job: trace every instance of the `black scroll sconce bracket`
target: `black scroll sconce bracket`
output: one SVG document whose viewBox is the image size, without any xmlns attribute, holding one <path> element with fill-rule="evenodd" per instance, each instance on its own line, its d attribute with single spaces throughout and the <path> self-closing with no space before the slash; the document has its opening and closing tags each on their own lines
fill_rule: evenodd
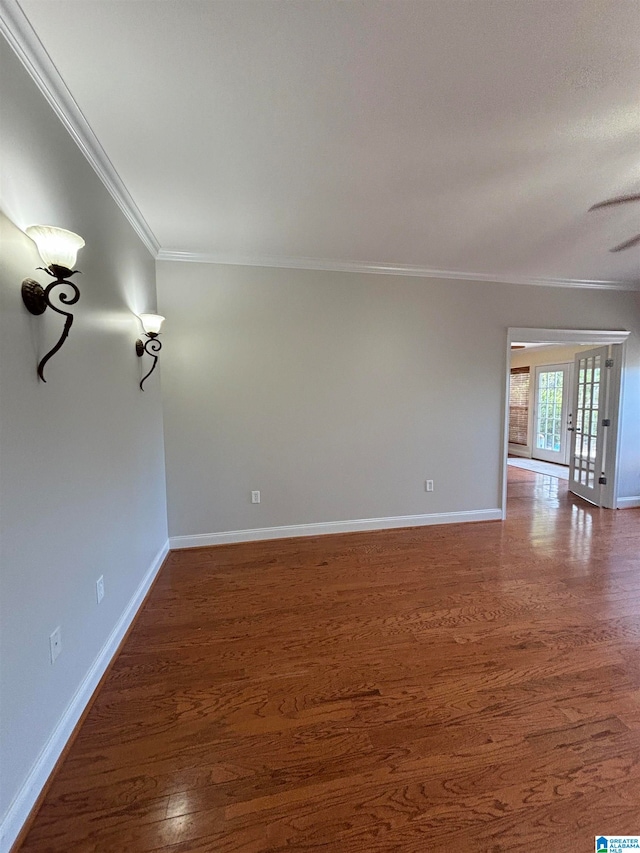
<svg viewBox="0 0 640 853">
<path fill-rule="evenodd" d="M 54 289 L 62 286 L 68 288 L 55 296 L 61 306 L 71 306 L 77 303 L 80 297 L 80 292 L 75 283 L 69 281 L 69 277 L 78 273 L 78 270 L 73 270 L 54 264 L 47 268 L 39 267 L 55 280 L 43 288 L 41 284 L 33 279 L 28 278 L 23 281 L 21 293 L 23 301 L 28 311 L 34 315 L 42 315 L 48 307 L 65 318 L 64 328 L 58 341 L 52 349 L 40 360 L 37 370 L 38 376 L 45 383 L 44 368 L 47 363 L 60 349 L 67 338 L 74 319 L 72 314 L 53 302 L 52 295 Z"/>
<path fill-rule="evenodd" d="M 145 353 L 151 356 L 153 360 L 152 366 L 139 383 L 140 389 L 144 391 L 144 384 L 148 377 L 152 374 L 156 367 L 158 360 L 158 355 L 162 348 L 162 344 L 156 333 L 146 333 L 147 341 L 143 342 L 141 338 L 136 341 L 136 353 L 138 357 L 142 357 Z"/>
</svg>

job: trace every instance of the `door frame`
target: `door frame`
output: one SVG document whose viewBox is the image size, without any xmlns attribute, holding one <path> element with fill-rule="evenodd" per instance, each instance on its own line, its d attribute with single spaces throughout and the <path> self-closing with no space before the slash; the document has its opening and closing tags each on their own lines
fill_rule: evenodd
<svg viewBox="0 0 640 853">
<path fill-rule="evenodd" d="M 511 343 L 515 341 L 537 343 L 546 343 L 559 345 L 602 345 L 621 344 L 621 364 L 611 379 L 611 389 L 618 397 L 617 430 L 611 430 L 607 452 L 613 454 L 615 461 L 614 475 L 606 489 L 605 506 L 617 507 L 619 470 L 619 456 L 617 450 L 620 442 L 623 387 L 623 376 L 626 365 L 626 342 L 630 334 L 629 331 L 559 329 L 508 327 L 505 348 L 505 365 L 503 395 L 503 434 L 502 438 L 503 452 L 501 500 L 501 519 L 506 520 L 507 502 L 507 473 L 509 422 L 509 395 L 511 352 Z"/>
</svg>

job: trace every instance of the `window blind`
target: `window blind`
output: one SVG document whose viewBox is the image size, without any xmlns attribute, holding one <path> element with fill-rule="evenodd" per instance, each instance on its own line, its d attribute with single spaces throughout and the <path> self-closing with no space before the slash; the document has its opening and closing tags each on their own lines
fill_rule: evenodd
<svg viewBox="0 0 640 853">
<path fill-rule="evenodd" d="M 510 374 L 509 405 L 509 443 L 527 446 L 528 432 L 529 404 L 530 374 L 530 367 L 512 368 Z"/>
</svg>

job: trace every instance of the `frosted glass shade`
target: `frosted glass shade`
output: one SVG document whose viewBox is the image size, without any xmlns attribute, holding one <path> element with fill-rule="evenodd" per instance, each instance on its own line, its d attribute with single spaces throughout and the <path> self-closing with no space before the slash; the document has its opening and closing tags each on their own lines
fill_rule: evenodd
<svg viewBox="0 0 640 853">
<path fill-rule="evenodd" d="M 165 319 L 163 316 L 155 314 L 141 314 L 139 317 L 142 323 L 144 330 L 147 334 L 159 334 L 162 324 Z"/>
<path fill-rule="evenodd" d="M 60 228 L 49 226 L 31 226 L 26 229 L 26 234 L 35 242 L 45 266 L 57 265 L 72 270 L 75 265 L 78 251 L 85 245 L 84 239 L 73 232 Z"/>
</svg>

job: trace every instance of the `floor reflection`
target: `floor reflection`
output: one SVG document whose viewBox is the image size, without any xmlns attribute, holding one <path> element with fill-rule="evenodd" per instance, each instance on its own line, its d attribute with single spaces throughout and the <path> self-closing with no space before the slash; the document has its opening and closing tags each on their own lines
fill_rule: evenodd
<svg viewBox="0 0 640 853">
<path fill-rule="evenodd" d="M 592 549 L 593 531 L 593 511 L 599 509 L 587 504 L 575 502 L 571 507 L 571 520 L 569 528 L 569 538 L 570 558 L 580 562 L 588 572 Z"/>
<path fill-rule="evenodd" d="M 588 573 L 592 553 L 594 513 L 606 512 L 569 493 L 567 481 L 556 477 L 508 467 L 508 519 L 518 517 L 528 519 L 530 543 L 538 554 L 557 557 L 560 548 L 563 555 L 563 560 Z"/>
</svg>

